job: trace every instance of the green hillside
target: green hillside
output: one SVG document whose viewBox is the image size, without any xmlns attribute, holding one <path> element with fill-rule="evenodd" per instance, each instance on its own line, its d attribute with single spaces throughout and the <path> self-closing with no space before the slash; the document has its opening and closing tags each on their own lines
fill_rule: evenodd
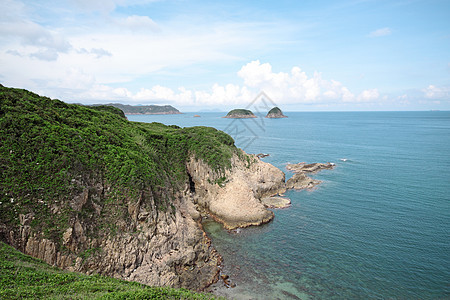
<svg viewBox="0 0 450 300">
<path fill-rule="evenodd" d="M 102 236 L 116 233 L 117 219 L 128 220 L 127 199 L 142 198 L 143 203 L 150 202 L 159 210 L 175 209 L 171 202 L 175 196 L 185 185 L 188 179 L 185 162 L 192 155 L 202 159 L 220 175 L 227 168 L 231 167 L 230 158 L 237 149 L 231 136 L 213 128 L 203 127 L 182 128 L 155 123 L 141 123 L 129 122 L 120 110 L 109 106 L 89 107 L 66 103 L 40 96 L 29 91 L 0 86 L 0 240 L 5 240 L 1 235 L 19 226 L 19 214 L 33 213 L 35 217 L 30 226 L 34 232 L 39 232 L 60 246 L 62 233 L 68 228 L 69 220 L 78 219 L 89 225 L 88 234 L 92 236 Z M 75 210 L 69 205 L 75 194 L 79 195 L 88 188 L 92 199 L 82 211 Z M 96 194 L 91 188 L 99 185 L 109 187 L 102 192 Z M 95 214 L 95 206 L 101 207 L 101 218 Z M 125 230 L 133 231 L 132 227 Z"/>
<path fill-rule="evenodd" d="M 50 266 L 42 261 L 23 254 L 2 242 L 0 242 L 0 299 L 214 299 L 213 295 L 196 293 L 183 289 L 176 289 L 155 287 L 151 287 L 134 282 L 130 282 L 97 275 L 88 276 L 83 274 L 63 271 Z"/>
</svg>

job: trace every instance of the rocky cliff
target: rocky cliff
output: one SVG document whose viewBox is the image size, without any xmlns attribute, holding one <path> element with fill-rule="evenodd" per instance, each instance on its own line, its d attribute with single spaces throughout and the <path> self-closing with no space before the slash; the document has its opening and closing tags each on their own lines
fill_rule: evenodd
<svg viewBox="0 0 450 300">
<path fill-rule="evenodd" d="M 128 122 L 121 112 L 109 107 L 88 108 L 42 97 L 24 90 L 10 89 L 0 86 L 0 222 L 0 239 L 24 252 L 61 268 L 90 274 L 97 273 L 158 286 L 182 287 L 200 291 L 219 278 L 221 258 L 202 229 L 201 217 L 210 215 L 230 229 L 269 222 L 274 216 L 261 200 L 286 191 L 285 175 L 281 170 L 235 147 L 231 137 L 215 129 L 205 127 L 183 128 L 155 123 L 149 124 Z M 310 165 L 302 165 L 302 170 L 316 170 Z"/>
<path fill-rule="evenodd" d="M 194 207 L 186 165 L 193 154 L 213 172 L 222 173 L 231 167 L 230 159 L 237 150 L 231 137 L 212 128 L 201 127 L 184 129 L 156 123 L 146 124 L 129 122 L 118 109 L 107 107 L 84 107 L 42 97 L 28 91 L 0 87 L 0 199 L 0 239 L 20 250 L 61 268 L 88 273 L 97 273 L 154 285 L 177 287 L 201 290 L 217 279 L 220 268 L 220 257 L 211 245 L 199 222 L 199 214 Z"/>
<path fill-rule="evenodd" d="M 187 167 L 195 192 L 195 202 L 201 210 L 205 210 L 213 216 L 218 221 L 224 224 L 224 228 L 231 229 L 239 227 L 246 227 L 252 225 L 258 225 L 269 222 L 274 216 L 272 211 L 267 210 L 261 202 L 261 198 L 282 193 L 286 190 L 285 185 L 285 175 L 282 171 L 270 164 L 263 162 L 254 156 L 243 153 L 236 154 L 232 157 L 231 162 L 232 167 L 223 174 L 218 175 L 211 172 L 209 168 L 200 160 L 193 157 L 188 162 Z"/>
</svg>

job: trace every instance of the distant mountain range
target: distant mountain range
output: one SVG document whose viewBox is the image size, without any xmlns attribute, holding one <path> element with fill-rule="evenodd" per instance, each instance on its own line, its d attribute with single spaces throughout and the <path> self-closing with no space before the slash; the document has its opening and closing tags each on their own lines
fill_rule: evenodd
<svg viewBox="0 0 450 300">
<path fill-rule="evenodd" d="M 120 109 L 126 114 L 181 114 L 181 112 L 177 109 L 170 105 L 141 105 L 137 106 L 127 105 L 116 103 L 110 103 L 105 105 L 110 106 L 112 106 Z M 99 105 L 92 105 L 95 106 L 101 106 Z"/>
</svg>

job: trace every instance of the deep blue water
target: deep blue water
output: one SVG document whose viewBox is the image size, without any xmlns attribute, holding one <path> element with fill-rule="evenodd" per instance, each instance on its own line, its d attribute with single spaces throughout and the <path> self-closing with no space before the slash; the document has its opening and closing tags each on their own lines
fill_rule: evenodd
<svg viewBox="0 0 450 300">
<path fill-rule="evenodd" d="M 224 258 L 224 271 L 238 287 L 227 289 L 218 284 L 215 293 L 238 299 L 343 299 L 431 299 L 450 298 L 450 112 L 290 112 L 287 119 L 250 119 L 242 120 L 222 119 L 223 113 L 199 113 L 201 118 L 194 118 L 192 113 L 179 115 L 151 116 L 127 116 L 131 121 L 158 122 L 183 126 L 210 126 L 229 132 L 235 139 L 237 145 L 249 153 L 269 153 L 263 160 L 273 164 L 292 176 L 285 168 L 285 163 L 308 162 L 333 162 L 337 164 L 336 169 L 323 171 L 314 176 L 324 182 L 312 191 L 290 191 L 285 194 L 293 201 L 291 208 L 275 211 L 275 219 L 267 225 L 245 229 L 238 233 L 228 232 L 215 222 L 207 221 L 204 225 L 215 246 Z"/>
</svg>

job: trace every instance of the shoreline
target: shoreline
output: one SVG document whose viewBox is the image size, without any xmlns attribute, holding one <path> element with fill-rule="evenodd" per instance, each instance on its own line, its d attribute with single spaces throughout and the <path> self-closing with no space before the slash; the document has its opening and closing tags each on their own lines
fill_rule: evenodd
<svg viewBox="0 0 450 300">
<path fill-rule="evenodd" d="M 214 222 L 221 225 L 221 230 L 225 230 L 229 233 L 239 234 L 241 229 L 251 227 L 257 227 L 271 222 L 275 216 L 273 210 L 278 209 L 288 209 L 291 205 L 291 200 L 283 195 L 288 190 L 297 190 L 310 189 L 321 183 L 321 181 L 313 179 L 304 174 L 309 173 L 313 174 L 325 169 L 333 169 L 336 165 L 332 163 L 318 163 L 308 164 L 304 163 L 290 164 L 286 165 L 287 170 L 295 173 L 290 179 L 286 181 L 284 172 L 270 164 L 263 163 L 272 166 L 268 169 L 274 171 L 274 168 L 283 174 L 283 180 L 284 186 L 281 187 L 276 185 L 275 189 L 269 189 L 273 191 L 265 194 L 267 196 L 260 196 L 256 199 L 268 214 L 261 214 L 258 219 L 236 220 L 227 218 L 222 211 L 216 211 L 206 208 L 201 219 L 202 229 L 207 236 L 208 234 L 202 225 L 206 222 Z M 205 290 L 218 296 L 222 296 L 213 292 L 222 286 L 228 288 L 232 288 L 236 287 L 232 274 L 228 274 L 227 269 L 227 265 L 219 251 L 218 254 L 222 257 L 219 274 L 217 281 L 212 283 Z M 214 247 L 214 242 L 212 237 L 208 236 L 213 247 Z M 253 188 L 250 192 L 257 193 L 258 189 Z M 245 179 L 240 185 L 245 185 Z M 246 210 L 241 208 L 241 213 Z"/>
</svg>

